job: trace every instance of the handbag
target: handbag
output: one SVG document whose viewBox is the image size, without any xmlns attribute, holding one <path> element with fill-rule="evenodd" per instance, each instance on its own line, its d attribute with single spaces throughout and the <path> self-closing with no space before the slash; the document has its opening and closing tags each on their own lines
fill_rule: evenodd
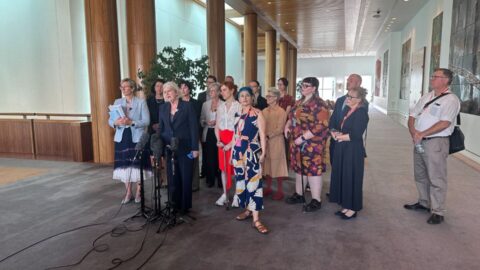
<svg viewBox="0 0 480 270">
<path fill-rule="evenodd" d="M 466 149 L 464 143 L 465 137 L 463 133 L 458 125 L 460 125 L 460 114 L 458 114 L 457 117 L 457 122 L 452 133 L 449 137 L 449 143 L 450 141 L 449 150 L 449 154 L 452 154 Z"/>
</svg>

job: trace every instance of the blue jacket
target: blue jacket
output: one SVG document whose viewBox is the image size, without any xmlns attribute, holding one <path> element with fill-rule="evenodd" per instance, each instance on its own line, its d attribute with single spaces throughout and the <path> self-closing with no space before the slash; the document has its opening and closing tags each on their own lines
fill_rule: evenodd
<svg viewBox="0 0 480 270">
<path fill-rule="evenodd" d="M 132 133 L 132 139 L 133 143 L 138 143 L 143 132 L 147 132 L 147 129 L 150 123 L 150 117 L 148 107 L 146 101 L 140 98 L 133 97 L 132 101 L 132 105 L 131 109 L 129 113 L 130 119 L 134 121 L 134 126 L 130 126 Z M 114 126 L 114 119 L 109 118 L 109 125 L 115 129 L 114 142 L 121 142 L 125 126 Z M 115 99 L 114 105 L 121 105 L 126 115 L 127 115 L 127 107 L 126 98 Z"/>
</svg>

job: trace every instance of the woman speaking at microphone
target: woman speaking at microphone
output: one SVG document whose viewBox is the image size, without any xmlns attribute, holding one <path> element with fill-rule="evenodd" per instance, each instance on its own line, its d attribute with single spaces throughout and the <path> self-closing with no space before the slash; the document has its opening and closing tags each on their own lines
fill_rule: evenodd
<svg viewBox="0 0 480 270">
<path fill-rule="evenodd" d="M 166 149 L 168 188 L 171 206 L 178 212 L 182 214 L 187 213 L 192 206 L 192 186 L 194 159 L 198 157 L 198 121 L 195 110 L 190 102 L 186 102 L 180 99 L 180 90 L 174 82 L 168 82 L 164 85 L 163 92 L 166 103 L 159 109 L 159 132 Z"/>
<path fill-rule="evenodd" d="M 119 105 L 124 113 L 125 117 L 114 118 L 110 117 L 109 121 L 109 125 L 115 129 L 114 145 L 115 153 L 113 179 L 121 181 L 125 183 L 126 190 L 125 197 L 121 203 L 124 204 L 128 203 L 133 199 L 132 194 L 131 185 L 132 181 L 137 183 L 135 202 L 138 203 L 141 201 L 140 194 L 140 158 L 136 156 L 137 152 L 135 149 L 136 144 L 139 143 L 142 134 L 146 132 L 150 122 L 150 118 L 148 108 L 145 100 L 138 98 L 133 94 L 136 89 L 136 82 L 126 77 L 126 79 L 121 80 L 120 87 L 123 97 L 115 100 L 114 105 Z M 145 162 L 144 177 L 151 174 L 149 162 Z M 147 156 L 145 152 L 142 160 L 146 160 Z"/>
</svg>

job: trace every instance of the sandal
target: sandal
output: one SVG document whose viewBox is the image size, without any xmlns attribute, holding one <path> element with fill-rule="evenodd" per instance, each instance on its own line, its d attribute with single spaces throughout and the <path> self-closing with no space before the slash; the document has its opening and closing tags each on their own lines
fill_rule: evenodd
<svg viewBox="0 0 480 270">
<path fill-rule="evenodd" d="M 246 210 L 236 217 L 236 220 L 241 221 L 248 219 L 252 217 L 252 212 L 248 210 Z"/>
<path fill-rule="evenodd" d="M 260 222 L 260 220 L 257 220 L 252 223 L 252 227 L 256 229 L 259 233 L 264 234 L 268 234 L 269 230 L 268 229 L 265 225 Z"/>
</svg>

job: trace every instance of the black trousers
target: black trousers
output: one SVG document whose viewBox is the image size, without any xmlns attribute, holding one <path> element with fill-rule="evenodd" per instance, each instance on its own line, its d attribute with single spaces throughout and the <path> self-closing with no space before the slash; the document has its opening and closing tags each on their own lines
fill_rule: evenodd
<svg viewBox="0 0 480 270">
<path fill-rule="evenodd" d="M 217 179 L 219 187 L 221 184 L 221 173 L 219 169 L 218 154 L 217 139 L 216 141 L 215 133 L 213 128 L 209 128 L 207 132 L 205 147 L 206 159 L 205 157 L 206 171 L 206 179 L 207 185 L 211 186 L 215 184 L 215 180 Z"/>
<path fill-rule="evenodd" d="M 179 153 L 175 153 L 172 161 L 172 152 L 167 150 L 167 168 L 168 188 L 170 203 L 174 209 L 180 210 L 184 211 L 192 208 L 192 188 L 193 170 L 194 160 L 187 157 L 187 154 Z"/>
</svg>

